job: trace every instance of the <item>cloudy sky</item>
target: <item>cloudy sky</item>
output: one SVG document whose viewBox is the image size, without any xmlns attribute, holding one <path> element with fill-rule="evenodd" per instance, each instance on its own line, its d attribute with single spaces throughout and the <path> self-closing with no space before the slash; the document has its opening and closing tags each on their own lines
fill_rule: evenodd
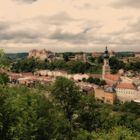
<svg viewBox="0 0 140 140">
<path fill-rule="evenodd" d="M 7 52 L 17 52 L 28 51 L 34 48 L 39 49 L 45 48 L 49 50 L 58 52 L 65 51 L 84 51 L 88 52 L 97 51 L 102 51 L 107 44 L 110 49 L 117 51 L 140 51 L 140 0 L 0 0 L 0 48 L 4 49 Z"/>
</svg>

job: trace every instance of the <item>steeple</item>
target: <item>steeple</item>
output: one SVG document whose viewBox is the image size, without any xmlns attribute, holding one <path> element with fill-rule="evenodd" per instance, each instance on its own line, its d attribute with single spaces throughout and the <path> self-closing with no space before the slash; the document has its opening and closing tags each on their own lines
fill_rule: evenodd
<svg viewBox="0 0 140 140">
<path fill-rule="evenodd" d="M 106 46 L 104 54 L 104 59 L 108 59 L 109 58 L 109 54 L 107 46 Z"/>
<path fill-rule="evenodd" d="M 106 46 L 104 54 L 104 62 L 102 74 L 102 75 L 103 80 L 106 74 L 110 74 L 110 70 L 109 61 L 109 54 L 107 46 Z"/>
</svg>

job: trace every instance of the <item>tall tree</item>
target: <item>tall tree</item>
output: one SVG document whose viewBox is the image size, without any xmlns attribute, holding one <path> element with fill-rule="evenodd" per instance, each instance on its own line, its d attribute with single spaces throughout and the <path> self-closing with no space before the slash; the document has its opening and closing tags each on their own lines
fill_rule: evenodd
<svg viewBox="0 0 140 140">
<path fill-rule="evenodd" d="M 80 100 L 81 100 L 81 96 L 78 88 L 74 83 L 74 82 L 63 77 L 58 77 L 52 88 L 52 93 L 57 101 L 59 102 L 64 112 L 65 117 L 68 119 L 70 126 L 69 135 L 69 139 L 71 140 L 72 138 L 74 126 L 74 116 L 76 116 L 78 108 L 79 108 Z"/>
</svg>

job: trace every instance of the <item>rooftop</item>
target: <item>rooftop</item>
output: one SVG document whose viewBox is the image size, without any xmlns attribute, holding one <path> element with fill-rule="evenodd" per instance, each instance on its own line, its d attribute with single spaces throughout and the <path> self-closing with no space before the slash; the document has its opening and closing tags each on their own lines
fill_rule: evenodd
<svg viewBox="0 0 140 140">
<path fill-rule="evenodd" d="M 121 83 L 117 85 L 117 88 L 126 89 L 131 89 L 135 90 L 137 88 L 131 83 Z"/>
<path fill-rule="evenodd" d="M 120 76 L 119 75 L 107 74 L 104 76 L 105 78 L 106 79 L 114 81 L 119 81 L 120 80 Z"/>
</svg>

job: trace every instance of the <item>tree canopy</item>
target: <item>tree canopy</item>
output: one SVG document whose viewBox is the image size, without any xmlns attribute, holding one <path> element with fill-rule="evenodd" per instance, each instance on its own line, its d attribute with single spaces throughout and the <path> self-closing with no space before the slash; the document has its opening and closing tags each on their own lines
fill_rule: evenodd
<svg viewBox="0 0 140 140">
<path fill-rule="evenodd" d="M 0 68 L 8 68 L 10 65 L 10 59 L 5 55 L 4 51 L 0 49 Z"/>
<path fill-rule="evenodd" d="M 119 104 L 111 105 L 101 103 L 95 100 L 93 95 L 88 95 L 80 91 L 73 81 L 67 79 L 59 76 L 56 80 L 48 90 L 45 88 L 38 88 L 38 86 L 31 88 L 26 87 L 22 86 L 9 87 L 8 85 L 0 86 L 0 104 L 1 102 L 0 111 L 0 138 L 3 140 L 54 140 L 52 139 L 61 140 L 95 140 L 93 139 L 102 140 L 116 140 L 120 139 L 127 140 L 139 140 L 140 134 L 140 122 L 139 105 L 133 102 L 123 104 Z"/>
</svg>

